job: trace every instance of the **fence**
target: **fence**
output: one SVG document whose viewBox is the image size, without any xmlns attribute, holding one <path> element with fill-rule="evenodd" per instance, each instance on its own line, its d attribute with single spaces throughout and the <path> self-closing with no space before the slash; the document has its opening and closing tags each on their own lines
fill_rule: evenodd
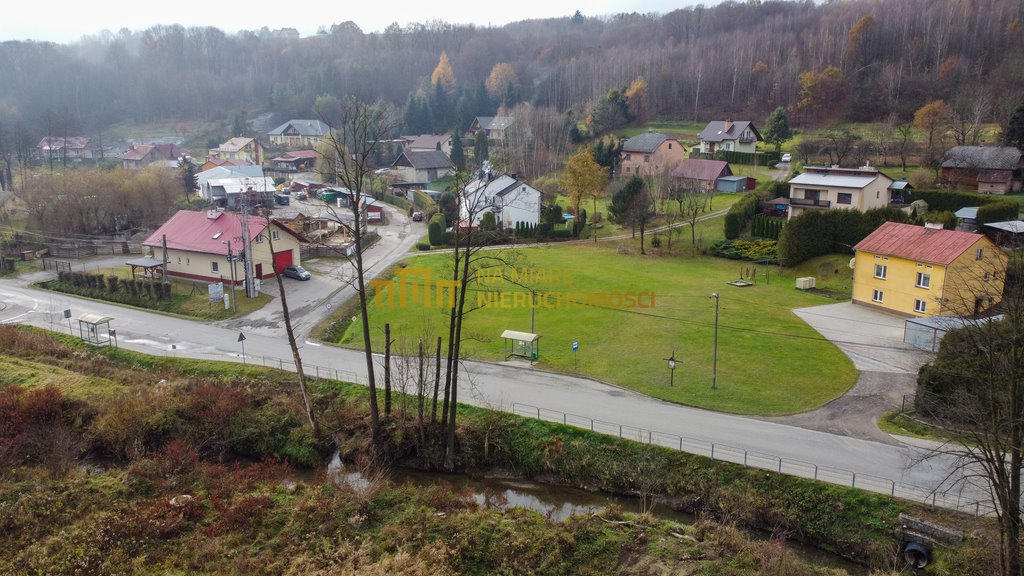
<svg viewBox="0 0 1024 576">
<path fill-rule="evenodd" d="M 939 492 L 897 482 L 890 479 L 790 458 L 786 458 L 700 439 L 644 429 L 520 403 L 513 403 L 509 412 L 515 415 L 566 425 L 641 443 L 658 446 L 726 462 L 868 491 L 938 507 L 981 516 L 992 516 L 995 512 L 991 502 L 969 499 L 958 493 Z M 367 378 L 356 372 L 308 364 L 303 364 L 304 372 L 307 378 L 325 379 L 363 384 L 367 384 Z M 292 361 L 279 358 L 249 355 L 246 362 L 296 372 L 296 364 Z"/>
<path fill-rule="evenodd" d="M 939 492 L 900 483 L 893 480 L 790 458 L 786 458 L 709 441 L 609 422 L 526 404 L 513 403 L 511 410 L 513 414 L 584 429 L 628 440 L 659 446 L 727 462 L 859 489 L 923 503 L 929 505 L 979 515 L 991 515 L 995 512 L 990 502 L 965 498 L 960 493 Z"/>
<path fill-rule="evenodd" d="M 64 271 L 70 271 L 72 266 L 71 262 L 64 260 L 60 260 L 53 258 L 45 257 L 41 259 L 43 268 L 45 270 L 50 270 L 59 272 Z"/>
<path fill-rule="evenodd" d="M 121 241 L 111 242 L 59 243 L 47 244 L 48 254 L 56 258 L 68 258 L 77 259 L 97 255 L 140 254 L 144 252 L 142 245 Z"/>
</svg>

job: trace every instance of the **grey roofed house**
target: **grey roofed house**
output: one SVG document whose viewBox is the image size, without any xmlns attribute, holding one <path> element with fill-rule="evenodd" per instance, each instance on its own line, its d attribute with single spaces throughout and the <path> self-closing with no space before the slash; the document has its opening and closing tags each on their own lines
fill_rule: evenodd
<svg viewBox="0 0 1024 576">
<path fill-rule="evenodd" d="M 299 120 L 293 119 L 275 128 L 267 133 L 269 135 L 280 135 L 293 134 L 301 136 L 320 137 L 325 136 L 331 131 L 328 125 L 319 120 Z"/>
<path fill-rule="evenodd" d="M 471 131 L 475 131 L 477 129 L 482 129 L 488 131 L 500 131 L 509 127 L 513 123 L 514 118 L 510 116 L 499 116 L 489 117 L 479 116 L 481 117 L 476 117 L 471 127 Z"/>
<path fill-rule="evenodd" d="M 970 169 L 1013 170 L 1020 168 L 1022 164 L 1022 152 L 1015 147 L 1003 146 L 954 146 L 945 152 L 942 168 Z"/>
<path fill-rule="evenodd" d="M 623 144 L 623 152 L 651 154 L 664 142 L 669 139 L 666 135 L 660 133 L 648 132 L 627 139 Z"/>
<path fill-rule="evenodd" d="M 391 167 L 410 166 L 418 170 L 440 168 L 452 168 L 453 164 L 447 155 L 440 151 L 432 150 L 434 151 L 409 151 L 403 152 Z"/>
<path fill-rule="evenodd" d="M 733 122 L 725 121 L 710 121 L 699 135 L 699 139 L 708 142 L 721 142 L 727 140 L 737 140 L 744 131 L 748 128 L 752 131 L 758 141 L 764 141 L 756 128 L 751 121 L 737 121 Z"/>
</svg>

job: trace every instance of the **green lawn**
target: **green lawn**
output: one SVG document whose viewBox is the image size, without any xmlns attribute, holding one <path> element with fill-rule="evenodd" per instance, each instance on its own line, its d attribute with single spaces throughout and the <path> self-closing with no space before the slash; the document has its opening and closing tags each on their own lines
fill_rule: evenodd
<svg viewBox="0 0 1024 576">
<path fill-rule="evenodd" d="M 536 308 L 536 332 L 541 335 L 539 368 L 571 372 L 574 365 L 571 341 L 579 339 L 579 373 L 675 402 L 735 413 L 782 414 L 812 409 L 842 394 L 854 383 L 856 373 L 849 359 L 791 313 L 791 308 L 832 302 L 823 296 L 795 291 L 791 280 L 737 289 L 725 283 L 740 277 L 738 262 L 707 257 L 647 256 L 620 253 L 621 246 L 599 244 L 595 246 L 556 246 L 518 251 L 516 268 L 545 271 L 559 277 L 532 284 L 538 291 L 616 294 L 654 292 L 654 308 L 615 308 L 608 305 L 541 305 Z M 464 348 L 466 358 L 501 360 L 505 358 L 502 330 L 531 331 L 531 312 L 526 291 L 515 286 L 491 282 L 475 288 L 473 303 L 487 301 L 489 291 L 513 291 L 508 305 L 481 307 L 468 315 Z M 423 308 L 421 304 L 389 307 L 384 299 L 371 312 L 376 347 L 382 346 L 383 323 L 391 323 L 393 338 L 414 342 L 422 336 L 428 341 L 446 332 L 447 312 L 440 308 Z M 710 293 L 720 293 L 717 390 L 711 389 L 715 308 Z M 446 259 L 438 255 L 415 259 L 415 267 L 430 267 L 435 279 Z M 356 347 L 361 338 L 357 322 L 347 327 L 341 338 L 341 344 Z M 670 387 L 666 359 L 674 352 L 678 361 L 674 386 Z M 720 230 L 721 219 L 710 223 Z"/>
<path fill-rule="evenodd" d="M 144 299 L 141 305 L 135 303 L 130 305 L 161 312 L 204 320 L 219 320 L 244 316 L 267 305 L 274 297 L 261 293 L 255 298 L 246 298 L 244 289 L 240 287 L 235 289 L 235 296 L 231 310 L 225 310 L 223 302 L 209 302 L 207 285 L 175 280 L 171 280 L 172 290 L 172 297 L 168 300 Z M 125 267 L 94 269 L 87 270 L 91 274 L 102 273 L 105 277 L 114 275 L 126 279 L 131 278 L 130 270 Z M 86 297 L 92 297 L 102 300 L 107 300 L 108 290 L 104 288 L 91 295 L 81 294 Z M 230 294 L 230 287 L 225 285 L 224 290 Z"/>
</svg>

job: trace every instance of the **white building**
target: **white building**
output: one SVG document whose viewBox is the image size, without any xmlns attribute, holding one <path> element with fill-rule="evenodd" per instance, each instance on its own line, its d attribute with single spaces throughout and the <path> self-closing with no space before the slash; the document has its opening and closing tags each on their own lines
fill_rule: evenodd
<svg viewBox="0 0 1024 576">
<path fill-rule="evenodd" d="M 471 213 L 473 217 L 472 225 L 479 225 L 485 212 L 493 212 L 497 223 L 503 228 L 513 228 L 519 222 L 537 225 L 540 221 L 542 195 L 540 191 L 512 176 L 506 175 L 489 176 L 486 174 L 466 185 L 466 202 L 460 208 L 462 220 L 467 224 Z"/>
</svg>

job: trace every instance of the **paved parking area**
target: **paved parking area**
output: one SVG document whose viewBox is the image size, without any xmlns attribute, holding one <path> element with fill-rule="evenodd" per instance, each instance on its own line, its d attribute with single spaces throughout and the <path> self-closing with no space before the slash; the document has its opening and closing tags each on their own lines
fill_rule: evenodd
<svg viewBox="0 0 1024 576">
<path fill-rule="evenodd" d="M 762 419 L 811 429 L 893 444 L 899 444 L 898 440 L 878 428 L 876 422 L 880 416 L 899 407 L 905 395 L 914 394 L 916 379 L 920 366 L 932 359 L 934 355 L 903 343 L 904 318 L 846 302 L 793 310 L 797 315 L 823 336 L 831 341 L 849 357 L 860 374 L 856 383 L 846 394 L 813 411 L 792 415 Z"/>
</svg>

